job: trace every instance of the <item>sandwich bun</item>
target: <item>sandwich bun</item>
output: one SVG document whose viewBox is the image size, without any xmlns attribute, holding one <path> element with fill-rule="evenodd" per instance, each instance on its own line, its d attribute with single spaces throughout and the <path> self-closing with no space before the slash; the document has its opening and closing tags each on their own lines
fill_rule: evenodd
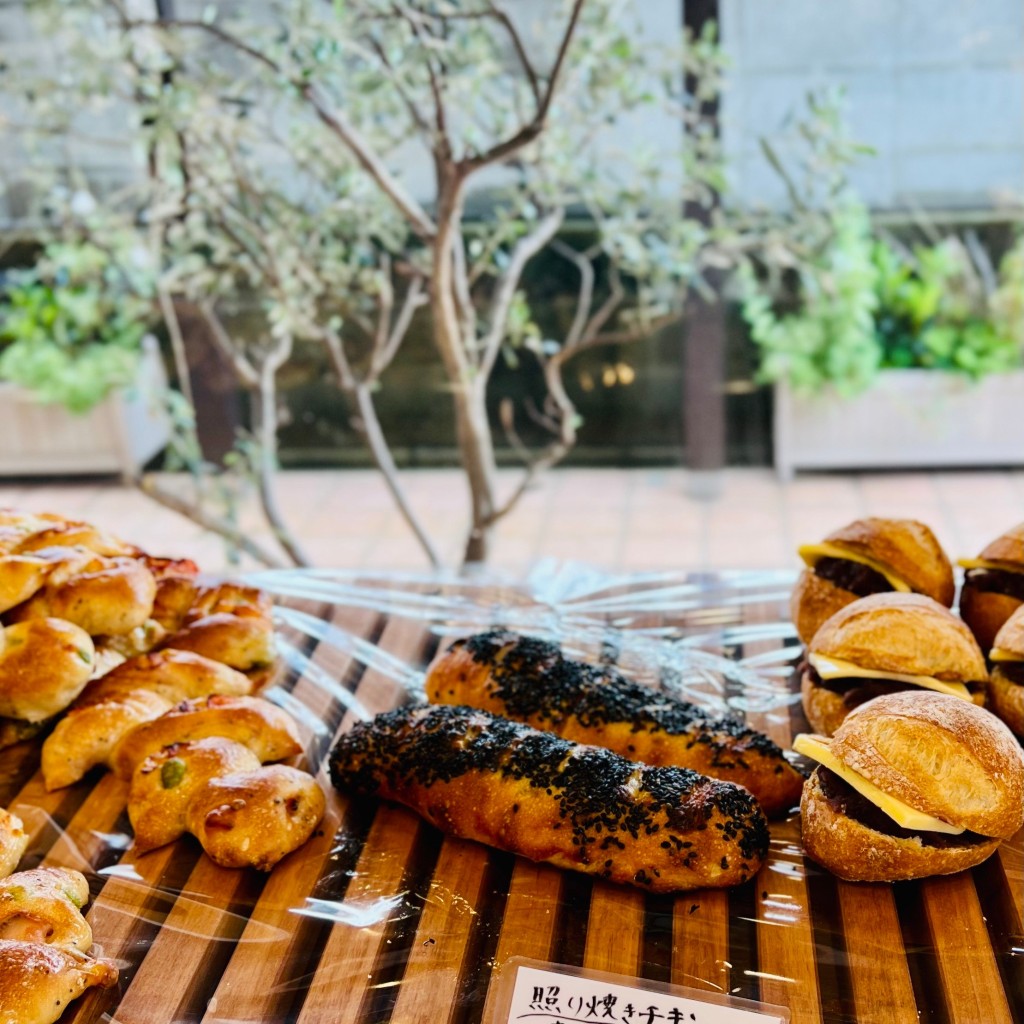
<svg viewBox="0 0 1024 1024">
<path fill-rule="evenodd" d="M 1007 620 L 1024 602 L 1024 522 L 1003 533 L 985 547 L 975 559 L 961 560 L 966 569 L 959 600 L 960 615 L 971 629 L 983 650 L 988 650 L 994 645 L 996 635 Z M 999 588 L 999 580 L 993 578 L 996 573 L 1006 574 L 1003 579 L 1020 576 L 1020 587 L 1014 589 L 1017 593 L 1004 593 Z M 987 568 L 976 563 L 989 563 Z"/>
<path fill-rule="evenodd" d="M 850 713 L 828 745 L 834 758 L 893 798 L 964 832 L 957 835 L 902 828 L 835 774 L 819 765 L 805 785 L 801 802 L 801 825 L 804 847 L 809 857 L 841 878 L 853 881 L 891 881 L 954 873 L 982 862 L 1024 823 L 1024 753 L 1008 728 L 989 711 L 948 694 L 897 692 L 873 699 Z"/>
<path fill-rule="evenodd" d="M 1011 615 L 996 634 L 991 653 L 992 663 L 988 693 L 988 708 L 1005 722 L 1018 738 L 1024 738 L 1024 605 Z"/>
<path fill-rule="evenodd" d="M 949 608 L 956 594 L 952 565 L 929 527 L 917 520 L 869 517 L 856 520 L 828 535 L 820 545 L 812 545 L 802 552 L 805 559 L 815 558 L 814 548 L 826 547 L 836 552 L 831 557 L 841 558 L 845 553 L 853 561 L 877 568 L 886 582 L 881 583 L 887 593 L 898 589 L 889 577 L 899 580 L 908 591 L 924 594 Z M 823 622 L 843 606 L 866 594 L 859 594 L 837 582 L 819 575 L 810 563 L 797 580 L 790 602 L 791 616 L 801 640 L 806 645 Z"/>
<path fill-rule="evenodd" d="M 927 596 L 911 593 L 882 593 L 859 599 L 844 606 L 821 626 L 808 645 L 808 659 L 801 676 L 801 694 L 805 715 L 814 732 L 832 736 L 852 709 L 876 697 L 899 690 L 921 693 L 929 692 L 909 681 L 850 676 L 851 681 L 829 686 L 811 664 L 820 657 L 847 663 L 869 672 L 928 677 L 951 684 L 987 684 L 988 674 L 985 659 L 968 627 L 948 609 Z M 985 703 L 985 685 L 978 685 L 970 695 L 972 702 Z"/>
</svg>

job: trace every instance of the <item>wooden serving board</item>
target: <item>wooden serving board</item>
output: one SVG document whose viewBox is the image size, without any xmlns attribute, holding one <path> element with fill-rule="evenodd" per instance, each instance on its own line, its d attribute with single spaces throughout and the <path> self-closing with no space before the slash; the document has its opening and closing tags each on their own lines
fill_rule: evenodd
<svg viewBox="0 0 1024 1024">
<path fill-rule="evenodd" d="M 354 720 L 402 702 L 447 635 L 467 631 L 449 618 L 389 614 L 383 603 L 318 604 L 292 599 L 287 604 L 324 628 L 282 630 L 289 667 L 270 695 L 299 714 L 307 742 L 305 762 L 329 792 L 327 817 L 311 841 L 268 875 L 217 868 L 190 837 L 139 858 L 131 850 L 123 783 L 98 771 L 75 787 L 47 795 L 38 773 L 38 745 L 28 743 L 0 754 L 0 803 L 22 816 L 33 837 L 23 868 L 42 863 L 80 868 L 89 876 L 93 898 L 87 913 L 100 951 L 123 968 L 117 989 L 89 994 L 71 1006 L 60 1021 L 79 1024 L 285 1024 L 475 1024 L 495 1009 L 496 980 L 510 957 L 525 957 L 784 1006 L 795 1024 L 928 1021 L 998 1024 L 1024 1020 L 1024 837 L 1018 835 L 983 866 L 957 876 L 889 886 L 842 883 L 803 858 L 797 818 L 773 823 L 771 856 L 755 881 L 729 891 L 702 891 L 665 896 L 614 886 L 442 835 L 403 809 L 333 793 L 326 776 L 326 758 L 335 737 Z M 784 627 L 785 594 L 737 579 L 687 587 L 653 604 L 638 591 L 636 612 L 623 616 L 629 593 L 588 606 L 608 619 L 608 643 L 597 651 L 592 631 L 580 644 L 590 655 L 614 658 L 625 630 L 658 629 L 776 677 L 785 691 L 796 651 Z M 783 701 L 747 717 L 783 745 L 805 727 L 797 701 Z M 475 589 L 477 606 L 493 600 L 495 622 L 509 615 L 509 596 Z M 742 705 L 747 677 L 725 678 L 725 695 Z M 561 616 L 561 628 L 571 637 L 573 616 Z"/>
</svg>

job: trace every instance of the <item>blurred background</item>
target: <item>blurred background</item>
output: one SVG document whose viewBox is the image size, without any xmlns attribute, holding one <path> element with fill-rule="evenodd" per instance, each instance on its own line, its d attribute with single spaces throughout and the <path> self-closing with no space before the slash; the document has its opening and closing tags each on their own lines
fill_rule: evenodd
<svg viewBox="0 0 1024 1024">
<path fill-rule="evenodd" d="M 1024 166 L 1024 8 L 1007 0 L 871 0 L 845 5 L 759 0 L 486 0 L 194 3 L 183 0 L 4 0 L 0 5 L 0 501 L 93 517 L 152 547 L 185 547 L 210 565 L 270 562 L 387 569 L 482 563 L 513 574 L 550 555 L 618 569 L 788 567 L 794 547 L 862 514 L 913 515 L 929 523 L 954 556 L 971 554 L 1022 517 L 1024 443 L 1017 413 L 1024 395 L 1024 247 L 1019 234 Z"/>
</svg>

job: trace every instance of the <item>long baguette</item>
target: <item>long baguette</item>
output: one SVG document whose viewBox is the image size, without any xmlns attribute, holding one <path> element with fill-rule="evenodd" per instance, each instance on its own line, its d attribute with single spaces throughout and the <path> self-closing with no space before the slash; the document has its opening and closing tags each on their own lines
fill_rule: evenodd
<svg viewBox="0 0 1024 1024">
<path fill-rule="evenodd" d="M 610 667 L 600 667 L 565 658 L 556 644 L 497 630 L 455 641 L 433 665 L 426 681 L 427 698 L 433 702 L 472 705 L 579 742 L 604 746 L 625 757 L 649 764 L 685 767 L 713 777 L 742 785 L 752 792 L 769 816 L 784 813 L 799 802 L 804 776 L 786 760 L 781 749 L 766 736 L 731 718 L 714 718 L 696 705 L 637 683 Z"/>
<path fill-rule="evenodd" d="M 485 843 L 526 857 L 659 893 L 743 883 L 757 871 L 767 851 L 769 835 L 762 809 L 745 789 L 685 769 L 637 764 L 599 747 L 581 745 L 477 709 L 448 705 L 409 705 L 356 725 L 340 739 L 329 758 L 332 781 L 340 790 L 373 795 L 403 803 L 449 834 Z"/>
</svg>

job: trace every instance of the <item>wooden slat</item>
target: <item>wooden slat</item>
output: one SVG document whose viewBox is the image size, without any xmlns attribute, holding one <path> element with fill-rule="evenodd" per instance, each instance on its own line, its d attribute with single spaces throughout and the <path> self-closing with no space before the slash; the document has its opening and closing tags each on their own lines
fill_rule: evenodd
<svg viewBox="0 0 1024 1024">
<path fill-rule="evenodd" d="M 673 945 L 671 971 L 671 983 L 686 987 L 726 994 L 731 990 L 731 965 L 729 959 L 728 895 L 725 891 L 708 890 L 697 893 L 684 895 L 675 899 L 673 921 Z"/>
<path fill-rule="evenodd" d="M 898 916 L 890 887 L 885 885 L 869 885 L 839 882 L 838 887 L 842 931 L 847 951 L 847 960 L 857 1020 L 866 1024 L 917 1024 L 919 1017 Z"/>
<path fill-rule="evenodd" d="M 592 891 L 583 966 L 589 969 L 630 976 L 640 976 L 645 904 L 643 892 L 595 880 Z"/>
<path fill-rule="evenodd" d="M 948 1018 L 954 1024 L 983 1021 L 989 1024 L 1012 1024 L 1013 1017 L 1007 1002 L 971 874 L 966 872 L 954 876 L 930 878 L 921 882 L 925 912 L 934 947 Z"/>
</svg>

